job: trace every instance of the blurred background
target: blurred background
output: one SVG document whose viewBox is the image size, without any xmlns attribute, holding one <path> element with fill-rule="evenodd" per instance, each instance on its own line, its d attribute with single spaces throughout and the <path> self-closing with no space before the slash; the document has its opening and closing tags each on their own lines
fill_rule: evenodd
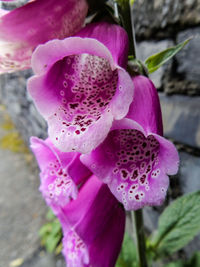
<svg viewBox="0 0 200 267">
<path fill-rule="evenodd" d="M 200 51 L 199 47 L 200 41 L 200 0 L 145 0 L 135 0 L 132 12 L 134 21 L 137 45 L 137 57 L 142 60 L 153 54 L 179 43 L 189 37 L 194 36 L 188 45 L 163 67 L 150 76 L 159 91 L 163 116 L 165 136 L 174 142 L 179 150 L 181 161 L 179 174 L 172 178 L 165 205 L 153 208 L 148 207 L 144 209 L 144 217 L 145 229 L 148 234 L 157 227 L 159 213 L 163 210 L 165 206 L 179 196 L 200 189 Z M 45 223 L 54 220 L 50 214 L 46 215 L 48 210 L 38 190 L 39 180 L 37 165 L 28 148 L 30 136 L 46 137 L 46 124 L 35 108 L 26 90 L 26 81 L 32 74 L 32 70 L 28 70 L 0 76 L 0 186 L 1 190 L 0 199 L 0 267 L 64 267 L 65 263 L 59 253 L 60 249 L 56 249 L 59 255 L 47 253 L 42 244 L 38 233 Z M 200 250 L 200 236 L 197 236 L 191 243 L 177 253 L 176 258 L 188 259 L 196 251 Z M 6 3 L 6 8 L 13 8 L 13 4 Z M 43 228 L 44 232 L 48 230 Z"/>
</svg>

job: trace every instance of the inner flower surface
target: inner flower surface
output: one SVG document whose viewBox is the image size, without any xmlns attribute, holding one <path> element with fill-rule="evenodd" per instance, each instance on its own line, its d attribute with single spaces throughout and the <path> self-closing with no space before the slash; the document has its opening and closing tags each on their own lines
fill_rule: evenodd
<svg viewBox="0 0 200 267">
<path fill-rule="evenodd" d="M 167 175 L 168 171 L 166 165 L 167 164 L 163 159 L 163 147 L 154 135 L 152 134 L 145 136 L 142 131 L 135 129 L 120 129 L 111 130 L 106 139 L 94 150 L 89 154 L 82 155 L 81 160 L 99 179 L 106 183 L 111 191 L 115 196 L 124 206 L 126 210 L 135 210 L 147 205 L 160 205 L 164 200 L 169 183 L 169 179 Z M 170 155 L 167 150 L 166 154 Z"/>
<path fill-rule="evenodd" d="M 70 231 L 66 233 L 63 241 L 64 247 L 63 252 L 66 258 L 67 262 L 70 266 L 84 266 L 89 263 L 89 257 L 87 248 L 83 241 L 80 238 L 75 231 L 71 230 Z"/>
<path fill-rule="evenodd" d="M 92 125 L 99 120 L 104 112 L 109 110 L 109 104 L 115 94 L 118 81 L 118 75 L 117 70 L 112 70 L 108 61 L 102 57 L 86 54 L 76 55 L 68 56 L 55 63 L 47 75 L 46 83 L 50 83 L 50 87 L 56 96 L 58 103 L 58 107 L 54 114 L 49 118 L 49 122 L 55 124 L 59 124 L 59 129 L 61 126 L 61 131 L 59 131 L 54 141 L 59 141 L 59 138 L 65 135 L 71 136 L 69 135 L 79 136 L 86 132 L 90 127 Z"/>
<path fill-rule="evenodd" d="M 115 164 L 113 170 L 113 174 L 118 174 L 117 177 L 118 180 L 116 189 L 118 193 L 122 195 L 122 201 L 126 207 L 128 201 L 140 201 L 144 198 L 146 193 L 150 190 L 150 186 L 152 182 L 152 179 L 156 179 L 160 175 L 161 171 L 158 167 L 159 159 L 158 161 L 159 148 L 160 146 L 158 141 L 151 134 L 146 138 L 142 133 L 137 130 L 131 130 L 128 129 L 124 130 L 118 130 L 112 132 L 110 138 L 113 142 L 112 151 L 107 150 L 108 157 L 115 157 Z"/>
<path fill-rule="evenodd" d="M 47 202 L 50 203 L 50 202 L 57 203 L 61 203 L 63 206 L 69 202 L 70 197 L 75 198 L 77 194 L 77 190 L 75 185 L 73 181 L 69 175 L 66 168 L 62 168 L 58 160 L 51 160 L 48 165 L 43 171 L 41 174 L 42 178 L 42 182 L 40 188 L 40 189 L 44 195 Z"/>
</svg>

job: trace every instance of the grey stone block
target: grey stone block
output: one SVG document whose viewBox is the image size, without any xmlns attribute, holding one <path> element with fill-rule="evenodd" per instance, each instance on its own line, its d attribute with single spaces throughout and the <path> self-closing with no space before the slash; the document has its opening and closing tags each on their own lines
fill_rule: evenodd
<svg viewBox="0 0 200 267">
<path fill-rule="evenodd" d="M 164 132 L 165 136 L 173 139 L 178 142 L 196 147 L 200 148 L 200 97 L 178 96 L 179 95 L 167 96 L 161 92 L 160 96 L 164 127 Z"/>
<path fill-rule="evenodd" d="M 177 63 L 178 61 L 178 66 L 177 70 L 178 74 L 184 76 L 184 80 L 185 79 L 192 82 L 196 82 L 198 83 L 200 88 L 200 51 L 199 47 L 200 39 L 200 27 L 195 28 L 187 30 L 181 32 L 177 35 L 177 39 L 178 43 L 182 42 L 183 41 L 192 36 L 193 36 L 193 39 L 185 46 L 183 50 L 176 55 Z"/>
<path fill-rule="evenodd" d="M 180 163 L 179 178 L 181 190 L 183 194 L 188 194 L 186 193 L 194 192 L 198 190 L 200 190 L 200 157 L 196 157 L 187 153 L 181 152 L 180 155 Z"/>
<path fill-rule="evenodd" d="M 45 215 L 47 211 L 47 207 L 38 190 L 39 182 L 38 172 L 35 165 L 27 164 L 24 153 L 17 153 L 7 150 L 0 149 L 0 186 L 1 190 L 0 199 L 0 249 L 0 267 L 8 267 L 10 262 L 18 258 L 22 258 L 25 260 L 33 255 L 38 249 L 40 245 L 38 231 L 45 221 Z M 2 138 L 5 134 L 0 127 L 0 138 Z M 0 112 L 0 124 L 3 123 Z"/>
<path fill-rule="evenodd" d="M 55 258 L 53 254 L 49 254 L 44 252 L 45 251 L 42 251 L 36 255 L 32 258 L 23 264 L 21 267 L 57 267 L 56 264 Z"/>
<path fill-rule="evenodd" d="M 183 79 L 182 79 L 179 77 L 172 77 L 169 72 L 166 72 L 164 76 L 163 85 L 164 83 L 164 92 L 168 94 L 168 95 L 173 94 L 181 94 L 193 96 L 200 95 L 200 84 L 199 84 L 196 82 L 194 82 L 187 80 L 183 77 Z"/>
<path fill-rule="evenodd" d="M 136 34 L 141 38 L 152 38 L 156 35 L 159 37 L 168 37 L 177 32 L 178 29 L 186 26 L 197 25 L 200 21 L 200 15 L 199 17 L 200 9 L 200 0 L 159 0 L 149 1 L 139 0 L 134 3 L 132 10 L 135 26 Z"/>
<path fill-rule="evenodd" d="M 159 212 L 155 210 L 151 207 L 147 207 L 147 206 L 143 208 L 143 215 L 144 225 L 145 227 L 150 233 L 156 230 L 158 226 L 158 224 Z"/>
<path fill-rule="evenodd" d="M 26 87 L 27 79 L 33 74 L 31 70 L 27 70 L 25 71 L 21 71 L 10 74 L 5 74 L 0 76 L 0 101 L 5 104 L 10 115 L 18 130 L 21 134 L 26 143 L 29 144 L 29 140 L 30 136 L 37 136 L 43 138 L 47 137 L 47 131 L 46 133 L 47 126 L 45 121 L 36 109 L 30 96 L 27 91 Z"/>
<path fill-rule="evenodd" d="M 0 7 L 7 10 L 11 10 L 22 6 L 28 2 L 28 0 L 15 0 L 11 2 L 0 2 Z"/>
</svg>

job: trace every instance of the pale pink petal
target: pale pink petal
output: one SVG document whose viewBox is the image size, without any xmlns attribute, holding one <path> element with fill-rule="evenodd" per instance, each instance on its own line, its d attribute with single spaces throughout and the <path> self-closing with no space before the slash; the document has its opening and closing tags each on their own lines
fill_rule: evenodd
<svg viewBox="0 0 200 267">
<path fill-rule="evenodd" d="M 89 267 L 89 265 L 88 265 L 90 260 L 89 257 L 89 253 L 88 248 L 84 242 L 78 235 L 74 230 L 69 228 L 69 230 L 64 232 L 64 237 L 62 241 L 63 245 L 63 255 L 65 256 L 66 262 L 68 267 L 77 267 L 75 266 L 82 267 Z"/>
<path fill-rule="evenodd" d="M 0 7 L 0 17 L 9 13 L 9 11 L 7 10 L 1 9 Z"/>
<path fill-rule="evenodd" d="M 71 200 L 69 199 L 76 199 L 78 190 L 77 186 L 81 183 L 84 183 L 91 174 L 89 170 L 80 162 L 80 154 L 75 152 L 63 153 L 54 147 L 49 138 L 44 141 L 36 137 L 31 137 L 31 148 L 35 155 L 39 165 L 41 171 L 40 175 L 41 181 L 40 190 L 48 205 L 53 208 L 57 206 L 63 206 Z"/>
<path fill-rule="evenodd" d="M 15 71 L 21 69 L 29 68 L 31 56 L 33 51 L 37 45 L 47 42 L 49 40 L 57 38 L 62 39 L 68 36 L 70 36 L 79 31 L 84 21 L 88 8 L 86 0 L 72 0 L 64 1 L 60 0 L 56 1 L 52 0 L 44 1 L 36 0 L 38 1 L 32 1 L 25 5 L 7 13 L 0 18 L 0 73 Z"/>
</svg>

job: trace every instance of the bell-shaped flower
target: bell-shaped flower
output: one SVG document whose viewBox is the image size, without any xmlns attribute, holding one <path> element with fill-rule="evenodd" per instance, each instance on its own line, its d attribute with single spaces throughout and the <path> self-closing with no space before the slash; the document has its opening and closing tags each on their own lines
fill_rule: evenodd
<svg viewBox="0 0 200 267">
<path fill-rule="evenodd" d="M 76 152 L 63 153 L 54 147 L 49 138 L 44 141 L 36 137 L 31 137 L 31 148 L 36 158 L 41 171 L 40 175 L 41 181 L 40 190 L 42 194 L 48 205 L 52 207 L 55 212 L 56 207 L 64 206 L 72 199 L 76 199 L 78 192 L 77 186 L 85 182 L 91 173 L 80 161 L 80 154 Z"/>
<path fill-rule="evenodd" d="M 106 185 L 93 175 L 83 186 L 80 190 L 77 199 L 72 201 L 63 208 L 60 214 L 58 214 L 63 230 L 64 237 L 63 242 L 63 253 L 66 259 L 67 265 L 69 267 L 83 267 L 87 266 L 96 267 L 114 267 L 120 250 L 123 239 L 125 224 L 125 212 L 123 208 L 110 191 Z"/>
<path fill-rule="evenodd" d="M 74 152 L 62 153 L 53 146 L 49 138 L 44 141 L 36 137 L 31 137 L 31 147 L 35 155 L 41 170 L 40 174 L 41 180 L 40 190 L 47 203 L 52 209 L 61 222 L 64 236 L 63 241 L 63 253 L 66 259 L 68 267 L 82 267 L 89 266 L 96 267 L 100 266 L 110 267 L 114 266 L 121 248 L 125 225 L 125 213 L 123 208 L 110 191 L 108 187 L 104 184 L 87 169 L 80 161 L 80 153 Z M 78 192 L 77 185 L 81 185 Z"/>
<path fill-rule="evenodd" d="M 177 151 L 174 145 L 169 141 L 162 137 L 162 120 L 159 100 L 157 91 L 152 82 L 147 78 L 143 76 L 137 76 L 133 78 L 134 88 L 134 98 L 126 118 L 120 121 L 115 121 L 110 132 L 104 142 L 97 148 L 89 154 L 81 156 L 81 161 L 100 179 L 107 184 L 111 191 L 115 196 L 124 206 L 128 210 L 135 210 L 141 208 L 146 205 L 160 205 L 164 201 L 169 183 L 169 179 L 167 175 L 175 175 L 178 169 L 179 159 Z"/>
<path fill-rule="evenodd" d="M 49 1 L 41 0 L 34 0 L 36 1 L 31 1 L 25 5 L 8 12 L 0 9 L 0 73 L 9 72 L 30 68 L 31 56 L 33 51 L 37 45 L 44 43 L 52 39 L 58 38 L 61 39 L 65 38 L 74 34 L 80 30 L 88 11 L 87 0 L 69 0 L 65 1 L 61 0 L 47 0 Z"/>
<path fill-rule="evenodd" d="M 126 66 L 128 51 L 128 37 L 125 31 L 119 26 L 103 22 L 91 24 L 82 29 L 76 36 L 67 38 L 63 40 L 53 40 L 43 45 L 40 45 L 35 51 L 32 58 L 32 65 L 35 75 L 28 80 L 28 89 L 38 109 L 48 123 L 49 136 L 56 147 L 65 152 L 76 151 L 83 153 L 87 153 L 98 146 L 106 137 L 112 125 L 113 120 L 120 120 L 126 115 L 133 97 L 133 84 L 131 79 L 127 72 L 122 68 Z"/>
</svg>

